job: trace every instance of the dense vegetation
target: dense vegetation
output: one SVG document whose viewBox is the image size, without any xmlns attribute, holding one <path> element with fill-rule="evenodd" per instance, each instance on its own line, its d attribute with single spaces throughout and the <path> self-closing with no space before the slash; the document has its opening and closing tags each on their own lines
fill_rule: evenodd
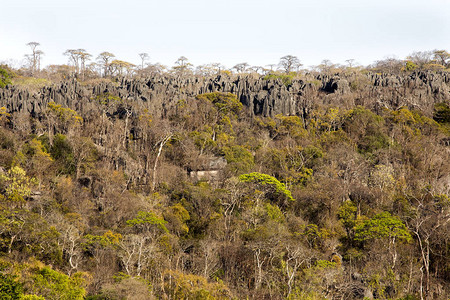
<svg viewBox="0 0 450 300">
<path fill-rule="evenodd" d="M 374 111 L 356 104 L 350 93 L 339 104 L 315 104 L 307 116 L 250 117 L 235 95 L 228 93 L 211 93 L 185 99 L 163 117 L 155 116 L 150 110 L 132 113 L 133 101 L 105 93 L 90 99 L 95 108 L 87 116 L 51 101 L 43 113 L 37 115 L 15 114 L 2 107 L 0 113 L 0 298 L 7 299 L 352 299 L 372 298 L 387 299 L 447 299 L 450 294 L 450 226 L 449 169 L 450 110 L 448 101 L 436 104 L 432 114 L 409 107 Z M 279 78 L 288 86 L 295 75 L 274 74 L 265 78 Z M 0 83 L 11 84 L 9 71 L 3 70 Z M 363 85 L 350 87 L 356 92 Z"/>
</svg>

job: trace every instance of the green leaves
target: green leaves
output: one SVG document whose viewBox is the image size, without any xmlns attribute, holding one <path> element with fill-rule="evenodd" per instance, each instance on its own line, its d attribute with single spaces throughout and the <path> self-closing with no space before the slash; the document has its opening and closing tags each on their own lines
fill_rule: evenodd
<svg viewBox="0 0 450 300">
<path fill-rule="evenodd" d="M 179 271 L 167 270 L 164 275 L 164 287 L 165 289 L 172 299 L 205 299 L 209 300 L 220 299 L 232 299 L 230 290 L 222 281 L 209 283 L 205 277 L 192 274 L 184 274 Z"/>
<path fill-rule="evenodd" d="M 153 212 L 149 212 L 139 211 L 137 217 L 126 222 L 128 226 L 131 226 L 139 228 L 146 230 L 148 230 L 155 227 L 167 233 L 168 233 L 168 230 L 165 225 L 168 222 L 163 219 L 164 218 L 159 217 L 154 213 Z"/>
<path fill-rule="evenodd" d="M 83 300 L 86 293 L 84 288 L 85 280 L 81 273 L 75 273 L 70 277 L 64 274 L 54 270 L 49 267 L 44 267 L 35 270 L 32 276 L 33 284 L 33 291 L 37 294 L 43 295 L 49 299 L 74 300 Z"/>
<path fill-rule="evenodd" d="M 23 290 L 22 284 L 16 281 L 16 276 L 13 275 L 0 273 L 0 298 L 4 300 L 10 300 L 21 299 L 22 294 Z"/>
<path fill-rule="evenodd" d="M 108 230 L 102 235 L 94 235 L 88 234 L 83 237 L 87 240 L 86 245 L 89 245 L 98 244 L 103 247 L 114 246 L 118 244 L 122 238 L 122 234 L 111 232 L 113 231 Z"/>
<path fill-rule="evenodd" d="M 446 103 L 439 103 L 435 105 L 433 117 L 433 118 L 436 122 L 444 124 L 446 123 L 450 123 L 450 108 L 448 104 Z"/>
<path fill-rule="evenodd" d="M 279 181 L 274 177 L 269 175 L 257 172 L 247 174 L 243 174 L 238 177 L 241 182 L 251 182 L 267 188 L 272 191 L 281 196 L 283 196 L 290 201 L 296 201 L 292 196 L 291 192 L 287 189 L 285 185 Z"/>
<path fill-rule="evenodd" d="M 5 85 L 11 84 L 11 77 L 10 73 L 6 70 L 2 68 L 0 68 L 0 88 L 3 88 L 7 86 Z"/>
<path fill-rule="evenodd" d="M 208 93 L 202 94 L 197 96 L 197 99 L 202 100 L 206 100 L 212 102 L 217 109 L 220 115 L 225 116 L 231 113 L 231 114 L 235 115 L 239 113 L 242 109 L 243 105 L 238 101 L 237 96 L 231 93 L 225 93 L 215 92 L 213 93 Z"/>
<path fill-rule="evenodd" d="M 263 80 L 281 80 L 286 87 L 290 86 L 291 85 L 294 78 L 295 73 L 288 73 L 290 74 L 282 73 L 271 73 L 263 77 Z"/>
<path fill-rule="evenodd" d="M 29 178 L 26 174 L 25 170 L 18 166 L 14 166 L 6 173 L 0 173 L 0 183 L 2 183 L 6 186 L 5 189 L 6 195 L 11 199 L 9 200 L 19 199 L 23 200 L 26 197 L 30 196 L 32 187 L 36 184 L 36 180 L 33 178 Z"/>
<path fill-rule="evenodd" d="M 344 226 L 347 232 L 347 234 L 350 238 L 350 232 L 352 231 L 356 224 L 356 216 L 357 208 L 356 206 L 353 202 L 348 200 L 344 202 L 341 206 L 338 211 L 338 218 L 340 219 Z"/>
<path fill-rule="evenodd" d="M 385 238 L 402 240 L 403 241 L 410 242 L 412 238 L 406 227 L 401 220 L 397 217 L 392 215 L 388 212 L 384 212 L 374 216 L 374 217 L 361 223 L 356 226 L 355 231 L 355 240 L 360 241 L 365 241 L 377 239 L 383 239 Z"/>
<path fill-rule="evenodd" d="M 234 145 L 229 147 L 227 146 L 222 148 L 222 151 L 228 164 L 228 168 L 235 173 L 246 172 L 250 170 L 254 165 L 254 158 L 252 154 L 249 150 L 244 147 L 238 145 Z"/>
<path fill-rule="evenodd" d="M 77 112 L 69 108 L 61 107 L 63 106 L 54 102 L 49 102 L 48 105 L 48 111 L 56 115 L 59 120 L 64 124 L 72 123 L 76 124 L 80 124 L 83 122 L 83 118 L 79 116 Z"/>
</svg>

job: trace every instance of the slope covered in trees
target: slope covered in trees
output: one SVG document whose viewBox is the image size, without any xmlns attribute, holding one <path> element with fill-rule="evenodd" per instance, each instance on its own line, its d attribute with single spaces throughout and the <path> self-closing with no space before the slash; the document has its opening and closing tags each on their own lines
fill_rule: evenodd
<svg viewBox="0 0 450 300">
<path fill-rule="evenodd" d="M 245 75 L 222 74 L 214 77 L 162 75 L 119 80 L 105 79 L 71 80 L 29 86 L 7 83 L 0 91 L 0 294 L 3 299 L 251 299 L 447 299 L 450 294 L 450 154 L 449 74 L 443 71 L 418 71 L 395 74 L 352 70 L 340 73 Z"/>
</svg>

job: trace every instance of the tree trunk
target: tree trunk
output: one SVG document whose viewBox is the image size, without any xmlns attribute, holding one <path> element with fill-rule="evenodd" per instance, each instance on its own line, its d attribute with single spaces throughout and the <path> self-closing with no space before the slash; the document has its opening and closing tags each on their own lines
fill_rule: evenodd
<svg viewBox="0 0 450 300">
<path fill-rule="evenodd" d="M 172 134 L 168 134 L 170 135 L 167 135 L 160 141 L 157 156 L 154 163 L 153 170 L 152 187 L 151 191 L 153 192 L 155 190 L 157 173 L 157 169 L 158 161 L 160 157 L 162 150 L 162 149 L 167 142 L 169 141 L 172 136 Z"/>
</svg>

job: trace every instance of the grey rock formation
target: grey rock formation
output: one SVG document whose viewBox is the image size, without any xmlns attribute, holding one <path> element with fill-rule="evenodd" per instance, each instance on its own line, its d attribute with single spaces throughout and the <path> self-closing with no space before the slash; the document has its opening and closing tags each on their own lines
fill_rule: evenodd
<svg viewBox="0 0 450 300">
<path fill-rule="evenodd" d="M 357 81 L 353 75 L 317 76 L 307 75 L 304 80 L 294 80 L 288 85 L 277 79 L 266 80 L 262 77 L 247 76 L 229 77 L 223 74 L 213 78 L 156 76 L 145 79 L 123 80 L 116 84 L 109 82 L 101 82 L 93 86 L 83 86 L 75 80 L 64 82 L 43 88 L 34 93 L 12 86 L 0 90 L 0 107 L 6 107 L 8 112 L 26 112 L 34 115 L 42 113 L 50 101 L 78 111 L 83 117 L 96 107 L 95 96 L 107 93 L 132 102 L 135 109 L 147 109 L 155 115 L 163 116 L 175 108 L 180 99 L 192 98 L 199 94 L 214 92 L 230 92 L 235 94 L 247 108 L 250 115 L 274 116 L 278 114 L 291 115 L 307 115 L 313 104 L 331 104 L 340 105 L 344 98 L 354 98 L 354 105 L 365 105 L 373 108 L 384 107 L 394 109 L 404 105 L 412 108 L 416 107 L 429 112 L 435 103 L 450 100 L 450 72 L 417 72 L 407 75 L 377 74 L 357 75 L 365 80 L 355 89 L 349 88 L 356 85 Z"/>
</svg>

